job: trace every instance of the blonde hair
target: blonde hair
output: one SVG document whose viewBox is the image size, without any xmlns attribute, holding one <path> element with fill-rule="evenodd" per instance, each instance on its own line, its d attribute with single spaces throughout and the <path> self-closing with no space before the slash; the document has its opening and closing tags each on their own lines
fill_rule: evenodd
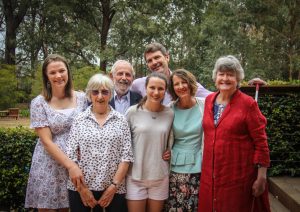
<svg viewBox="0 0 300 212">
<path fill-rule="evenodd" d="M 96 74 L 92 76 L 88 82 L 86 89 L 86 96 L 90 102 L 91 100 L 90 95 L 92 90 L 99 90 L 100 87 L 104 87 L 108 89 L 110 92 L 111 94 L 110 101 L 113 96 L 114 86 L 112 81 L 108 76 L 101 74 Z"/>
</svg>

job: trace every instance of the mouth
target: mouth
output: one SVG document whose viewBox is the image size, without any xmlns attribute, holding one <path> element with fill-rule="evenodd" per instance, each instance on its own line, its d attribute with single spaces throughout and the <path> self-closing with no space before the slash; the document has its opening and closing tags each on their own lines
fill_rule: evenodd
<svg viewBox="0 0 300 212">
<path fill-rule="evenodd" d="M 162 67 L 160 63 L 156 64 L 154 67 L 153 65 L 152 71 L 159 71 L 161 68 Z"/>
<path fill-rule="evenodd" d="M 128 81 L 119 81 L 118 84 L 122 85 L 127 86 L 129 85 Z"/>
<path fill-rule="evenodd" d="M 94 101 L 101 104 L 105 103 L 105 100 L 100 100 L 102 99 Z"/>
</svg>

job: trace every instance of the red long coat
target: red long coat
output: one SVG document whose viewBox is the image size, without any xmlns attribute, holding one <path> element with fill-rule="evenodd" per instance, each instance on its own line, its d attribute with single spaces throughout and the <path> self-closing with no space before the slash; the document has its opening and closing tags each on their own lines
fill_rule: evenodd
<svg viewBox="0 0 300 212">
<path fill-rule="evenodd" d="M 209 212 L 213 211 L 220 212 L 250 212 L 253 206 L 253 212 L 265 212 L 270 210 L 267 187 L 263 194 L 255 199 L 252 195 L 252 186 L 257 176 L 257 169 L 254 165 L 258 163 L 268 168 L 270 162 L 269 157 L 269 152 L 265 130 L 266 124 L 266 119 L 261 113 L 256 102 L 249 96 L 237 90 L 223 112 L 216 127 L 214 124 L 213 113 L 213 107 L 217 93 L 213 93 L 206 98 L 203 121 L 204 135 L 204 153 L 203 157 L 199 197 L 199 207 L 198 212 Z"/>
</svg>

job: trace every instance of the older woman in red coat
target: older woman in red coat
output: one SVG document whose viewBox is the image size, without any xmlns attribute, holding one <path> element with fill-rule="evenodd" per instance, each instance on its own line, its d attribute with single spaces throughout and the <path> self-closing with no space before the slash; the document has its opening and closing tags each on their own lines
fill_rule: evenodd
<svg viewBox="0 0 300 212">
<path fill-rule="evenodd" d="M 270 162 L 269 157 L 269 152 L 265 130 L 266 124 L 266 119 L 262 114 L 253 98 L 239 91 L 239 87 L 240 83 L 244 77 L 244 72 L 238 60 L 233 56 L 229 56 L 218 58 L 213 71 L 213 79 L 218 90 L 218 92 L 211 94 L 206 98 L 203 121 L 204 135 L 204 153 L 203 158 L 199 197 L 199 212 L 209 212 L 213 211 L 222 212 L 268 212 L 270 209 L 266 184 L 266 172 Z"/>
</svg>

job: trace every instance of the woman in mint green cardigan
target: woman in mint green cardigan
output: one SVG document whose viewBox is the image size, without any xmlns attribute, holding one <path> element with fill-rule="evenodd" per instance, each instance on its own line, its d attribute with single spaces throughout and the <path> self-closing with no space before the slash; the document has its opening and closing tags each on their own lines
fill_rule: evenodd
<svg viewBox="0 0 300 212">
<path fill-rule="evenodd" d="M 197 211 L 198 203 L 198 193 L 199 189 L 202 155 L 201 147 L 203 134 L 202 121 L 204 105 L 204 99 L 202 98 L 195 97 L 197 86 L 196 79 L 193 74 L 183 69 L 175 70 L 170 77 L 169 92 L 171 94 L 173 101 L 170 105 L 174 112 L 173 132 L 174 134 L 174 143 L 172 147 L 170 165 L 171 169 L 169 187 L 169 197 L 165 207 L 165 211 Z M 169 158 L 165 154 L 164 159 Z"/>
</svg>

